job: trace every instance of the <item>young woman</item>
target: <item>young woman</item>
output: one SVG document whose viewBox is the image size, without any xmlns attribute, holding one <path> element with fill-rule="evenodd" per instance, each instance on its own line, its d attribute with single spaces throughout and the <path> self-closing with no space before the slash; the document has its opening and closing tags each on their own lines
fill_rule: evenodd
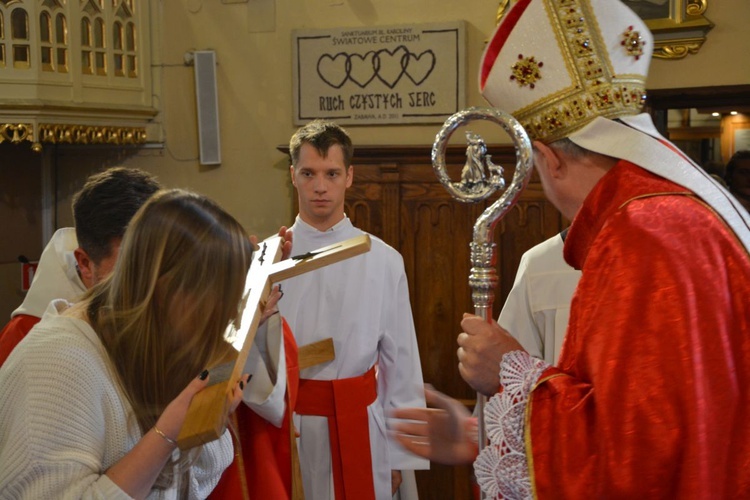
<svg viewBox="0 0 750 500">
<path fill-rule="evenodd" d="M 159 191 L 143 206 L 128 227 L 113 274 L 92 289 L 74 306 L 63 300 L 53 301 L 45 316 L 0 368 L 0 498 L 178 498 L 205 498 L 234 457 L 231 438 L 227 432 L 220 439 L 186 453 L 177 451 L 175 444 L 192 396 L 207 385 L 210 374 L 205 368 L 219 364 L 231 352 L 223 334 L 237 314 L 246 273 L 251 261 L 252 245 L 240 224 L 211 200 L 182 190 Z M 241 398 L 244 376 L 231 398 L 230 408 L 235 409 Z"/>
</svg>

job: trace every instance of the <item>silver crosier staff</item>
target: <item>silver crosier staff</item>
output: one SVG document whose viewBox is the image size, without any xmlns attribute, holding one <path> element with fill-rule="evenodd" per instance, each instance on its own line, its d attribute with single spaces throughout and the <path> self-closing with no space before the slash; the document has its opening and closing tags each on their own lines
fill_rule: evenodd
<svg viewBox="0 0 750 500">
<path fill-rule="evenodd" d="M 502 167 L 493 164 L 484 142 L 479 135 L 467 132 L 467 159 L 459 182 L 453 182 L 446 172 L 445 153 L 450 137 L 459 127 L 476 120 L 486 120 L 500 125 L 512 139 L 516 153 L 516 166 L 511 183 L 498 199 L 479 216 L 474 225 L 473 240 L 470 244 L 472 265 L 469 280 L 476 315 L 489 322 L 492 318 L 492 306 L 498 278 L 495 266 L 496 260 L 496 246 L 493 236 L 495 226 L 509 211 L 517 201 L 530 178 L 533 164 L 533 156 L 531 142 L 526 132 L 519 122 L 509 114 L 496 109 L 478 108 L 469 108 L 458 112 L 448 118 L 436 136 L 432 151 L 433 168 L 439 180 L 453 197 L 460 202 L 469 203 L 482 201 L 506 186 L 502 174 Z M 480 452 L 486 443 L 486 434 L 484 420 L 485 397 L 478 392 L 476 411 L 478 419 L 478 444 Z"/>
</svg>

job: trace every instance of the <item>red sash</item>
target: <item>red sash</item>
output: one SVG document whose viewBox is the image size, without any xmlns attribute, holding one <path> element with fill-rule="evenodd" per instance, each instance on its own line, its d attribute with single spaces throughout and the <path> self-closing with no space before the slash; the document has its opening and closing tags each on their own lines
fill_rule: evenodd
<svg viewBox="0 0 750 500">
<path fill-rule="evenodd" d="M 335 495 L 336 500 L 375 500 L 369 433 L 369 425 L 367 407 L 375 401 L 377 394 L 375 371 L 374 367 L 362 376 L 345 379 L 326 381 L 301 379 L 295 412 L 302 415 L 328 416 L 328 424 Z"/>
</svg>

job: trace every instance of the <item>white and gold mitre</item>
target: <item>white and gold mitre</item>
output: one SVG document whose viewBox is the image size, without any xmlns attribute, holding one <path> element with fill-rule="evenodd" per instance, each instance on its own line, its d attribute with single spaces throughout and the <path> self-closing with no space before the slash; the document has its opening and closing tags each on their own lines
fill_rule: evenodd
<svg viewBox="0 0 750 500">
<path fill-rule="evenodd" d="M 531 138 L 547 143 L 563 138 L 580 129 L 597 117 L 614 118 L 640 113 L 645 97 L 645 82 L 653 48 L 653 37 L 643 21 L 619 0 L 518 0 L 502 18 L 483 55 L 480 67 L 480 91 L 491 105 L 510 113 L 523 125 Z"/>
</svg>

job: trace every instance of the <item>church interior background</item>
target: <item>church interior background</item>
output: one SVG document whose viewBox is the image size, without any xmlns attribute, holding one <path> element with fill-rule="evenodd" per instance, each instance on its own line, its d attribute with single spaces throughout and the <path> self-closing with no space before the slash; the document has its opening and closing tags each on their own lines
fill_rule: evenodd
<svg viewBox="0 0 750 500">
<path fill-rule="evenodd" d="M 215 198 L 252 233 L 264 237 L 293 222 L 296 206 L 288 171 L 287 141 L 297 127 L 294 121 L 292 32 L 302 29 L 358 28 L 463 21 L 465 28 L 464 98 L 467 106 L 484 106 L 476 85 L 478 60 L 504 3 L 496 0 L 468 0 L 460 2 L 373 0 L 0 0 L 0 243 L 0 316 L 6 320 L 23 299 L 23 260 L 35 261 L 55 229 L 73 225 L 69 201 L 90 173 L 118 164 L 152 171 L 165 186 L 188 188 Z M 491 200 L 473 205 L 456 204 L 439 184 L 432 170 L 429 150 L 446 114 L 429 123 L 347 125 L 356 147 L 354 184 L 347 197 L 346 211 L 356 225 L 380 237 L 400 251 L 405 261 L 425 380 L 471 406 L 474 396 L 455 368 L 455 337 L 462 312 L 473 310 L 467 279 L 470 267 L 468 246 L 474 221 Z M 711 24 L 697 48 L 688 40 L 690 33 L 672 34 L 673 55 L 653 60 L 648 85 L 653 97 L 650 108 L 665 131 L 702 166 L 722 165 L 747 139 L 750 128 L 750 71 L 737 54 L 750 53 L 750 2 L 743 0 L 670 0 L 671 9 L 699 3 Z M 499 284 L 495 300 L 495 317 L 510 288 L 522 253 L 569 224 L 543 196 L 538 179 L 534 177 L 520 200 L 496 230 Z M 204 50 L 215 56 L 215 88 L 220 163 L 201 160 L 195 54 Z M 470 498 L 468 468 L 436 466 L 416 476 L 423 498 L 439 498 L 439 492 L 453 491 L 452 498 Z M 484 135 L 494 162 L 505 166 L 505 178 L 511 179 L 515 153 L 506 138 L 491 130 Z M 450 146 L 446 161 L 457 176 L 466 158 L 461 141 Z"/>
</svg>

